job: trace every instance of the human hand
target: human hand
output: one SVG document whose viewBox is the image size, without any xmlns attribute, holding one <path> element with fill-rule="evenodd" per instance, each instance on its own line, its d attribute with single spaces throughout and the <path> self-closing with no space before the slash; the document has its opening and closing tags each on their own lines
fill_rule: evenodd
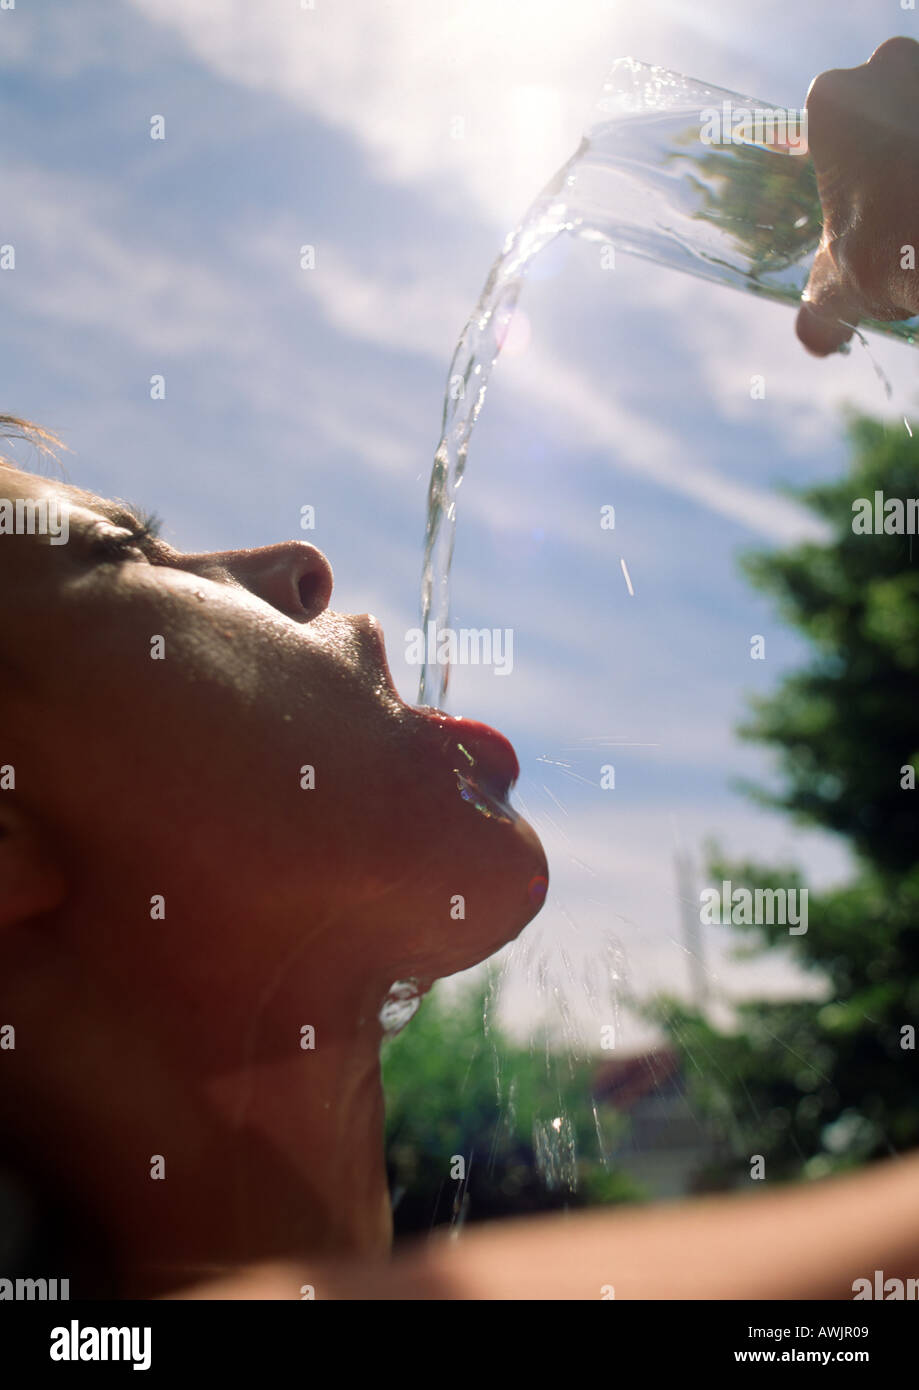
<svg viewBox="0 0 919 1390">
<path fill-rule="evenodd" d="M 919 312 L 919 269 L 914 269 L 919 242 L 919 42 L 900 37 L 886 41 L 858 68 L 827 70 L 812 81 L 806 102 L 809 151 L 813 156 L 824 217 L 823 235 L 798 314 L 796 331 L 802 343 L 812 354 L 825 357 L 850 339 L 855 325 L 865 316 L 883 321 L 903 320 Z"/>
</svg>

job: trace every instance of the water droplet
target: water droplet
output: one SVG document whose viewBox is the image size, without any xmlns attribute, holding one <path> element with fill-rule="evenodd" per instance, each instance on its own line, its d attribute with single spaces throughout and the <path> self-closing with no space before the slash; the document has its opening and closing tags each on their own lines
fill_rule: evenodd
<svg viewBox="0 0 919 1390">
<path fill-rule="evenodd" d="M 397 981 L 392 984 L 380 1008 L 379 1019 L 386 1036 L 394 1036 L 402 1030 L 416 1013 L 421 1001 L 421 989 L 417 980 L 412 979 L 405 981 Z"/>
<path fill-rule="evenodd" d="M 528 892 L 531 903 L 535 905 L 541 905 L 546 897 L 548 886 L 548 881 L 546 877 L 542 876 L 536 876 L 530 880 L 528 887 Z"/>
<path fill-rule="evenodd" d="M 577 1187 L 577 1168 L 573 1127 L 569 1116 L 563 1115 L 547 1121 L 534 1121 L 533 1140 L 537 1168 L 548 1189 L 555 1190 L 564 1187 L 573 1192 Z"/>
</svg>

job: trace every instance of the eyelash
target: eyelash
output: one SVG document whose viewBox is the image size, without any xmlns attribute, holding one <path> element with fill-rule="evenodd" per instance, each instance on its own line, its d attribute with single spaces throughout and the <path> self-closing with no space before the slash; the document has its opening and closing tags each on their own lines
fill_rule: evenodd
<svg viewBox="0 0 919 1390">
<path fill-rule="evenodd" d="M 94 557 L 116 561 L 125 560 L 132 549 L 142 549 L 157 537 L 157 526 L 152 518 L 144 518 L 137 525 L 118 528 L 123 534 L 101 533 L 92 543 L 91 552 Z"/>
</svg>

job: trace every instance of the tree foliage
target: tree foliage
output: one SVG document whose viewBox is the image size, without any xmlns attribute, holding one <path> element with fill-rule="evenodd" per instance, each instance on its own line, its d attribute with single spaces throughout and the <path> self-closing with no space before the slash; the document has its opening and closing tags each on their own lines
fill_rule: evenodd
<svg viewBox="0 0 919 1390">
<path fill-rule="evenodd" d="M 919 541 L 907 534 L 854 534 L 853 505 L 858 498 L 909 499 L 917 494 L 916 446 L 905 430 L 861 417 L 849 422 L 853 459 L 846 477 L 797 494 L 829 525 L 829 540 L 746 557 L 745 570 L 756 587 L 772 596 L 779 612 L 811 645 L 807 666 L 784 677 L 773 694 L 753 700 L 744 735 L 776 752 L 779 787 L 753 794 L 802 823 L 837 833 L 851 845 L 856 868 L 851 881 L 830 891 L 809 893 L 808 931 L 793 938 L 782 925 L 743 928 L 742 952 L 786 951 L 827 986 L 822 998 L 789 1002 L 754 1001 L 737 1008 L 737 1028 L 726 1032 L 672 1000 L 658 999 L 651 1010 L 683 1053 L 695 1101 L 717 1122 L 735 1154 L 724 1180 L 745 1172 L 751 1154 L 762 1153 L 771 1176 L 816 1175 L 919 1145 L 919 1064 L 914 1044 L 919 1018 L 919 844 L 916 797 L 909 770 L 919 764 Z M 712 862 L 713 882 L 724 878 L 751 888 L 800 885 L 793 872 L 753 863 L 727 864 Z"/>
<path fill-rule="evenodd" d="M 580 1206 L 642 1196 L 638 1188 L 604 1161 L 590 1094 L 595 1063 L 516 1044 L 492 1021 L 484 1027 L 489 996 L 488 981 L 484 980 L 453 1001 L 436 989 L 422 1003 L 418 1014 L 398 1036 L 383 1045 L 383 1071 L 387 1116 L 387 1161 L 397 1235 L 430 1229 L 431 1225 Z M 605 1151 L 616 1136 L 616 1120 L 607 1113 L 600 1121 Z M 463 1166 L 466 1178 L 451 1176 Z"/>
</svg>

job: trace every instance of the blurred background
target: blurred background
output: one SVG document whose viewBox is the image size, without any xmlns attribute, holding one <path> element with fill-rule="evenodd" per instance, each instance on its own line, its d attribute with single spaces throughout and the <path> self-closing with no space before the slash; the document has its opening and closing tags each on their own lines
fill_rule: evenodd
<svg viewBox="0 0 919 1390">
<path fill-rule="evenodd" d="M 794 338 L 792 311 L 625 257 L 603 271 L 596 247 L 562 239 L 534 264 L 473 441 L 460 500 L 453 591 L 453 624 L 514 630 L 513 674 L 465 665 L 453 671 L 447 709 L 495 724 L 513 740 L 523 769 L 515 801 L 544 837 L 552 878 L 547 906 L 519 940 L 471 977 L 441 984 L 385 1052 L 391 1178 L 399 1231 L 549 1206 L 643 1199 L 747 1182 L 757 1154 L 768 1178 L 812 1177 L 916 1144 L 914 1056 L 902 1039 L 918 1013 L 914 811 L 899 768 L 914 761 L 919 605 L 910 537 L 851 537 L 852 497 L 913 494 L 916 349 L 878 341 L 827 362 L 809 358 Z M 156 511 L 171 544 L 198 552 L 307 538 L 327 553 L 335 572 L 334 608 L 378 615 L 399 692 L 414 701 L 420 672 L 405 661 L 405 635 L 417 622 L 427 484 L 452 350 L 507 233 L 580 141 L 613 60 L 626 54 L 794 109 L 817 71 L 859 63 L 896 32 L 919 37 L 914 13 L 857 0 L 816 0 L 794 12 L 722 2 L 490 0 L 314 0 L 45 0 L 0 11 L 0 246 L 15 247 L 15 267 L 0 271 L 2 408 L 59 432 L 71 481 Z M 699 891 L 725 876 L 737 883 L 802 884 L 812 895 L 806 936 L 699 925 Z M 599 528 L 601 507 L 615 507 L 615 531 Z M 303 507 L 315 508 L 315 530 L 300 530 Z M 765 660 L 750 660 L 753 636 L 764 638 Z"/>
</svg>

